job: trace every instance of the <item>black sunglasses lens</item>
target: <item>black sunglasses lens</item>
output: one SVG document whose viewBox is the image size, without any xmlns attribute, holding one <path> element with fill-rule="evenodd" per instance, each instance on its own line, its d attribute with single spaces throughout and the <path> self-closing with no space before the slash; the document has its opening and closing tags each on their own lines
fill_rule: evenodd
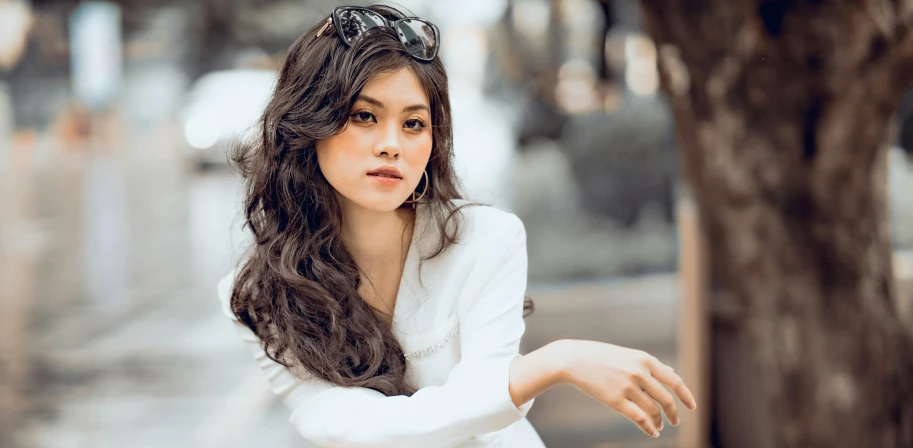
<svg viewBox="0 0 913 448">
<path fill-rule="evenodd" d="M 385 21 L 380 15 L 369 10 L 360 8 L 352 8 L 339 11 L 338 16 L 338 24 L 334 23 L 338 31 L 344 40 L 350 45 L 357 41 L 368 29 L 380 26 L 385 26 Z"/>
<path fill-rule="evenodd" d="M 437 55 L 439 40 L 435 29 L 429 23 L 416 19 L 403 19 L 397 23 L 396 30 L 403 44 L 409 53 L 415 57 L 424 60 L 431 60 Z"/>
</svg>

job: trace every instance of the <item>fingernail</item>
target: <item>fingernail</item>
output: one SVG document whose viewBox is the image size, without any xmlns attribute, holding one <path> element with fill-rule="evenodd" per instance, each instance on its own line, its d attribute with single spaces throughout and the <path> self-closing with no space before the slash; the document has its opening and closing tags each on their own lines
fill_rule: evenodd
<svg viewBox="0 0 913 448">
<path fill-rule="evenodd" d="M 673 426 L 678 426 L 680 424 L 680 420 L 677 418 L 675 418 L 673 422 L 672 420 L 671 424 L 673 424 Z"/>
<path fill-rule="evenodd" d="M 653 439 L 654 438 L 658 438 L 659 437 L 659 433 L 658 431 L 654 431 L 652 434 Z"/>
<path fill-rule="evenodd" d="M 697 406 L 695 401 L 693 398 L 689 403 L 688 405 L 689 409 L 693 410 L 696 409 Z"/>
<path fill-rule="evenodd" d="M 664 427 L 664 424 L 661 422 L 660 422 L 657 429 L 658 431 L 662 431 Z"/>
</svg>

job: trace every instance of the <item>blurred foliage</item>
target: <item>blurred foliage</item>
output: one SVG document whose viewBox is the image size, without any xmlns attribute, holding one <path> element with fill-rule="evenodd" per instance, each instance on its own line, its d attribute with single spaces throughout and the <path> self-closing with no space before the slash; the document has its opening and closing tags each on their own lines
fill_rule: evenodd
<svg viewBox="0 0 913 448">
<path fill-rule="evenodd" d="M 192 78 L 214 69 L 224 68 L 225 61 L 231 54 L 251 48 L 257 48 L 269 54 L 281 53 L 298 36 L 326 16 L 339 2 L 324 0 L 294 1 L 272 0 L 111 0 L 122 7 L 123 34 L 126 42 L 147 28 L 158 12 L 170 7 L 179 8 L 186 19 L 187 26 L 182 47 Z M 66 20 L 80 2 L 76 0 L 38 0 L 31 3 L 40 23 L 54 23 L 62 37 L 66 35 Z M 45 66 L 56 61 L 40 61 L 41 53 L 28 51 L 23 65 L 37 64 Z M 56 59 L 59 64 L 67 64 L 65 50 Z"/>
</svg>

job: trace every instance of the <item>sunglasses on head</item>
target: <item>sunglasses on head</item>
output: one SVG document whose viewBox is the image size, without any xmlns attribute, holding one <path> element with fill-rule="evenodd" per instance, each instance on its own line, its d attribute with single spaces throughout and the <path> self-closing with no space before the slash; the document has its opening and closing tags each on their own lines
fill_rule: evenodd
<svg viewBox="0 0 913 448">
<path fill-rule="evenodd" d="M 367 8 L 342 6 L 335 8 L 332 15 L 318 32 L 315 39 L 321 37 L 328 27 L 332 24 L 340 37 L 347 46 L 351 46 L 363 37 L 367 30 L 377 27 L 388 27 L 393 29 L 409 54 L 416 59 L 423 61 L 432 61 L 437 54 L 439 46 L 439 30 L 433 23 L 417 18 L 404 18 L 392 21 Z"/>
</svg>

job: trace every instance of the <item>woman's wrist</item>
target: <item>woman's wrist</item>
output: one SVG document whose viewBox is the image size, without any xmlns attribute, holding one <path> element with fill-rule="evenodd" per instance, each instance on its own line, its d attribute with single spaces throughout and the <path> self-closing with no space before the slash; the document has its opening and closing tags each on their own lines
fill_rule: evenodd
<svg viewBox="0 0 913 448">
<path fill-rule="evenodd" d="M 515 405 L 519 406 L 538 396 L 546 390 L 559 384 L 567 383 L 571 381 L 570 369 L 573 353 L 567 341 L 555 341 L 514 360 L 510 367 L 510 393 Z"/>
<path fill-rule="evenodd" d="M 546 351 L 545 356 L 548 360 L 550 368 L 550 374 L 553 385 L 572 383 L 572 369 L 574 362 L 574 357 L 575 351 L 572 340 L 558 340 L 548 344 L 541 349 Z"/>
</svg>

